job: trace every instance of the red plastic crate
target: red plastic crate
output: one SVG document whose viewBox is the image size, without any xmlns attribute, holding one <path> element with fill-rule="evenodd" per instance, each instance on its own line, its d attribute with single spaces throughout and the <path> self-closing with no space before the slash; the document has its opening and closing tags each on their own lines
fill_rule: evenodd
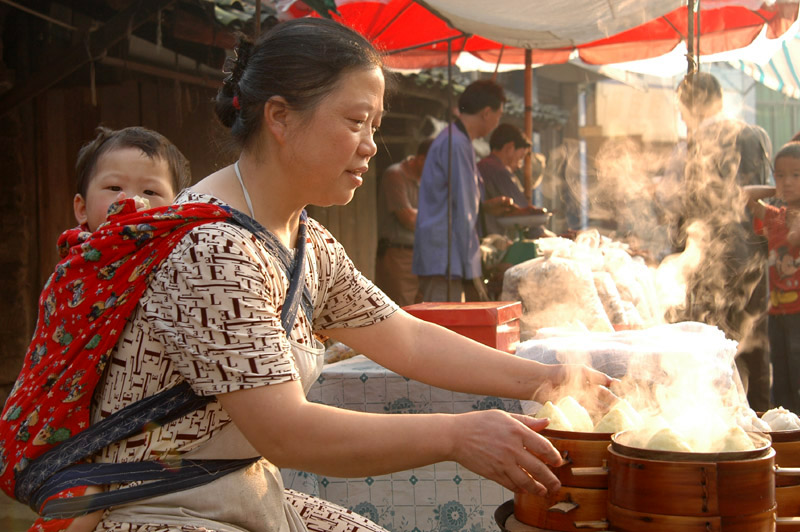
<svg viewBox="0 0 800 532">
<path fill-rule="evenodd" d="M 469 302 L 464 303 L 446 302 L 429 302 L 410 305 L 402 308 L 407 312 L 423 320 L 435 323 L 491 347 L 508 352 L 514 352 L 520 339 L 520 331 L 519 320 L 522 314 L 522 307 L 521 302 L 515 301 Z"/>
</svg>

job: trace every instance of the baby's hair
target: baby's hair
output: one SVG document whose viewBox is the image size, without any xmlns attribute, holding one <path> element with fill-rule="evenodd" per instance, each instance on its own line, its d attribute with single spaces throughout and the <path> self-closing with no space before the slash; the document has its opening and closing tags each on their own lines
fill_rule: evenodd
<svg viewBox="0 0 800 532">
<path fill-rule="evenodd" d="M 796 141 L 790 141 L 782 147 L 776 154 L 774 160 L 775 164 L 780 159 L 785 157 L 789 157 L 793 158 L 800 159 L 800 142 Z"/>
<path fill-rule="evenodd" d="M 80 149 L 76 164 L 77 192 L 85 198 L 89 183 L 92 179 L 97 162 L 103 154 L 117 149 L 134 148 L 141 150 L 150 159 L 160 158 L 166 161 L 172 178 L 172 184 L 176 193 L 189 185 L 191 175 L 188 161 L 176 146 L 164 136 L 157 132 L 143 127 L 136 126 L 115 130 L 101 126 L 97 128 L 97 136 Z"/>
</svg>

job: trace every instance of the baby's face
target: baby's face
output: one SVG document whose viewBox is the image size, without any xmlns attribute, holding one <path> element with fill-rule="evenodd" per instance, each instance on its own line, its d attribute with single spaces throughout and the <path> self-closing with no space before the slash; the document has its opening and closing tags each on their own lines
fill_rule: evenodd
<svg viewBox="0 0 800 532">
<path fill-rule="evenodd" d="M 112 203 L 136 196 L 149 200 L 151 208 L 163 206 L 171 204 L 177 192 L 173 189 L 172 178 L 167 162 L 161 158 L 150 158 L 137 148 L 122 148 L 107 152 L 98 159 L 93 174 L 90 179 L 85 198 L 77 194 L 74 201 L 75 216 L 80 224 L 86 223 L 91 231 L 96 230 L 98 226 L 106 220 L 109 207 Z"/>
</svg>

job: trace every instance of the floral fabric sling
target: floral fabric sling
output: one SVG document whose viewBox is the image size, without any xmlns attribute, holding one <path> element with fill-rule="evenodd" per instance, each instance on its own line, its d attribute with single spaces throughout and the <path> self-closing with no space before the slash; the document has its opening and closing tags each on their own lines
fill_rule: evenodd
<svg viewBox="0 0 800 532">
<path fill-rule="evenodd" d="M 136 212 L 132 199 L 117 203 L 107 222 L 92 234 L 76 228 L 63 233 L 58 242 L 62 258 L 41 293 L 37 326 L 19 376 L 0 416 L 0 486 L 7 494 L 32 507 L 37 513 L 56 521 L 115 505 L 201 485 L 248 465 L 261 457 L 236 460 L 179 460 L 170 462 L 86 463 L 90 456 L 109 444 L 147 430 L 149 423 L 168 423 L 215 399 L 196 395 L 185 382 L 129 406 L 90 426 L 91 398 L 125 324 L 162 261 L 192 228 L 208 223 L 227 220 L 252 232 L 281 263 L 290 281 L 290 289 L 280 317 L 288 337 L 300 307 L 311 317 L 310 295 L 304 281 L 306 213 L 302 212 L 295 256 L 255 220 L 234 209 L 203 203 L 189 203 Z M 135 486 L 82 497 L 85 486 L 133 482 L 148 481 Z"/>
</svg>

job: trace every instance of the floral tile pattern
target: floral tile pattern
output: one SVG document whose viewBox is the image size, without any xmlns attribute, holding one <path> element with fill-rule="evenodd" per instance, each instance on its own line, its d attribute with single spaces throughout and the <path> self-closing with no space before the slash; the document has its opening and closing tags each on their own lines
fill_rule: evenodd
<svg viewBox="0 0 800 532">
<path fill-rule="evenodd" d="M 349 479 L 322 477 L 292 470 L 282 471 L 286 487 L 313 494 L 351 509 L 375 521 L 392 532 L 495 532 L 498 528 L 494 520 L 494 510 L 504 502 L 513 498 L 513 494 L 494 482 L 484 479 L 453 462 L 445 462 L 429 466 L 382 476 Z M 328 366 L 309 392 L 309 400 L 352 410 L 379 413 L 458 413 L 496 408 L 516 413 L 522 413 L 519 401 L 451 392 L 426 385 L 400 376 L 360 355 Z"/>
</svg>

